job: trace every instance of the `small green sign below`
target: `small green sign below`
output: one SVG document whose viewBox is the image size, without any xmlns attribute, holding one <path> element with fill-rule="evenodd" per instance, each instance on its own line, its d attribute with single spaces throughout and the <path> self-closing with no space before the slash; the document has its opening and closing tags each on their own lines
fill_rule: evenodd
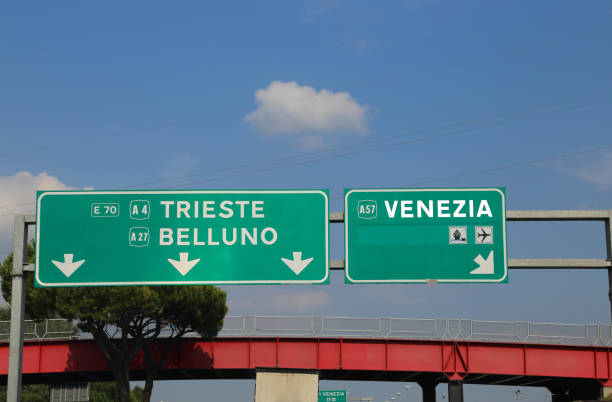
<svg viewBox="0 0 612 402">
<path fill-rule="evenodd" d="M 477 188 L 473 189 L 361 189 L 345 190 L 345 275 L 347 283 L 457 282 L 507 282 L 506 216 L 505 195 L 503 188 Z"/>
<path fill-rule="evenodd" d="M 37 196 L 36 270 L 35 285 L 42 287 L 65 286 L 133 285 L 177 285 L 214 284 L 327 283 L 329 279 L 328 193 L 324 190 L 195 191 L 41 191 Z"/>
<path fill-rule="evenodd" d="M 347 402 L 346 394 L 345 390 L 333 390 L 328 391 L 318 391 L 318 402 Z"/>
</svg>

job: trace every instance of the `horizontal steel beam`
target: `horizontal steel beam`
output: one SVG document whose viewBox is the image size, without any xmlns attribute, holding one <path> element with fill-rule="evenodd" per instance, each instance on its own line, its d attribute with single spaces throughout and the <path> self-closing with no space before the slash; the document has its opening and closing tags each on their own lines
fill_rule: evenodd
<svg viewBox="0 0 612 402">
<path fill-rule="evenodd" d="M 612 210 L 510 210 L 506 212 L 506 220 L 509 221 L 604 221 L 609 220 L 612 215 Z M 330 212 L 329 217 L 330 223 L 340 223 L 344 222 L 344 212 Z"/>
<path fill-rule="evenodd" d="M 329 217 L 330 224 L 331 223 L 343 223 L 344 221 L 344 213 L 342 212 L 330 212 Z"/>
<path fill-rule="evenodd" d="M 506 212 L 507 221 L 607 221 L 612 215 L 612 210 L 510 210 Z M 330 223 L 344 223 L 344 212 L 329 212 L 329 219 Z M 32 224 L 36 224 L 36 215 L 25 215 L 25 223 Z"/>
<path fill-rule="evenodd" d="M 507 221 L 607 221 L 612 215 L 612 210 L 516 210 L 506 212 Z"/>
<path fill-rule="evenodd" d="M 531 258 L 527 259 L 508 259 L 508 269 L 608 269 L 612 268 L 612 261 L 604 259 L 568 259 Z M 345 260 L 330 260 L 330 270 L 345 270 Z"/>
<path fill-rule="evenodd" d="M 258 367 L 274 367 L 287 370 L 321 370 L 327 379 L 345 379 L 352 380 L 369 379 L 378 374 L 386 381 L 400 381 L 412 373 L 426 373 L 443 376 L 448 380 L 461 380 L 467 375 L 488 374 L 479 383 L 514 381 L 523 378 L 527 381 L 558 379 L 586 385 L 596 382 L 606 385 L 612 385 L 612 376 L 607 368 L 612 348 L 599 346 L 539 345 L 520 343 L 457 341 L 451 344 L 445 340 L 370 339 L 356 338 L 301 338 L 298 343 L 294 338 L 274 337 L 264 338 L 238 337 L 230 338 L 180 338 L 168 354 L 161 368 L 166 378 L 252 378 Z M 93 340 L 26 342 L 24 348 L 24 379 L 26 383 L 47 382 L 75 382 L 74 377 L 86 375 L 98 380 L 109 379 L 112 373 L 103 355 Z M 130 364 L 130 378 L 140 380 L 145 369 L 141 352 Z M 161 353 L 165 340 L 155 340 L 150 344 L 154 353 Z M 0 344 L 0 353 L 6 356 L 8 344 Z M 6 378 L 6 367 L 0 367 L 0 379 Z"/>
<path fill-rule="evenodd" d="M 612 261 L 604 259 L 562 259 L 540 258 L 535 259 L 509 259 L 508 264 L 508 268 L 513 269 L 607 269 L 612 268 Z"/>
<path fill-rule="evenodd" d="M 330 263 L 330 270 L 344 270 L 345 268 L 345 261 L 343 260 L 331 260 Z"/>
</svg>

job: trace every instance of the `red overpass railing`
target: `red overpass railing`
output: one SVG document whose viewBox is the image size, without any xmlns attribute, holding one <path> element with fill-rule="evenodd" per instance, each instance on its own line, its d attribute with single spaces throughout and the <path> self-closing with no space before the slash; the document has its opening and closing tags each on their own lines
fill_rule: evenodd
<svg viewBox="0 0 612 402">
<path fill-rule="evenodd" d="M 160 374 L 160 379 L 224 378 L 231 379 L 254 378 L 256 368 L 306 369 L 319 371 L 322 379 L 349 380 L 408 381 L 424 383 L 436 383 L 462 379 L 465 383 L 545 386 L 551 389 L 571 386 L 584 387 L 612 386 L 612 347 L 601 346 L 550 345 L 509 342 L 497 342 L 356 338 L 227 337 L 211 339 L 187 338 L 182 340 L 170 354 Z M 27 341 L 24 346 L 23 371 L 23 383 L 98 381 L 113 379 L 108 366 L 93 340 Z M 0 381 L 6 382 L 8 370 L 8 343 L 0 343 Z M 132 380 L 143 379 L 143 356 L 137 356 L 132 365 Z"/>
</svg>

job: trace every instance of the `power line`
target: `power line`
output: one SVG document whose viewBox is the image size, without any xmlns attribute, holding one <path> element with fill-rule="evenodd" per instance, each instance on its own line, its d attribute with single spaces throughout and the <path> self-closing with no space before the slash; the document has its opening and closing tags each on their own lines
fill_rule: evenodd
<svg viewBox="0 0 612 402">
<path fill-rule="evenodd" d="M 215 173 L 241 169 L 315 155 L 327 153 L 332 153 L 327 156 L 254 170 L 203 180 L 199 180 L 168 187 L 175 188 L 259 173 L 314 163 L 334 158 L 345 157 L 368 152 L 372 152 L 391 147 L 410 144 L 468 133 L 482 129 L 501 126 L 524 120 L 531 119 L 554 113 L 582 108 L 600 104 L 609 103 L 612 99 L 606 99 L 585 104 L 575 105 L 540 113 L 523 116 L 519 116 L 526 111 L 545 109 L 574 102 L 578 99 L 596 98 L 597 94 L 584 97 L 576 98 L 541 106 L 522 109 L 518 111 L 497 114 L 486 117 L 458 122 L 383 138 L 370 140 L 321 151 L 315 151 L 277 159 L 244 164 L 226 168 L 215 169 L 201 173 L 147 182 L 129 187 L 136 187 L 194 177 L 198 177 Z M 359 147 L 364 145 L 380 143 L 394 139 L 461 126 L 518 114 L 516 118 L 503 121 L 430 136 L 425 136 L 412 140 L 394 142 L 389 144 L 366 148 L 354 151 L 338 153 L 333 152 Z M 6 208 L 34 204 L 34 201 L 16 204 L 0 206 L 0 208 Z M 14 214 L 2 214 L 1 217 Z"/>
<path fill-rule="evenodd" d="M 114 137 L 125 136 L 122 134 L 110 134 L 112 135 L 98 136 L 81 139 L 76 141 L 72 139 L 68 141 L 62 142 L 54 142 L 44 145 L 32 148 L 29 149 L 29 152 L 45 150 L 51 149 L 59 147 L 72 146 L 76 144 L 82 144 L 104 140 L 106 141 L 110 138 L 116 138 Z M 273 105 L 297 101 L 300 100 L 317 96 L 316 92 L 315 94 L 295 98 L 291 98 L 279 101 L 269 103 L 266 105 Z M 6 153 L 4 154 L 0 154 L 0 158 L 14 155 L 14 153 Z M 595 95 L 589 95 L 592 96 L 597 96 Z"/>
<path fill-rule="evenodd" d="M 0 217 L 12 216 L 18 213 L 21 214 L 32 214 L 36 211 L 30 211 L 26 212 L 17 212 L 2 214 L 0 214 Z"/>
<path fill-rule="evenodd" d="M 266 172 L 309 164 L 331 159 L 352 156 L 369 152 L 372 152 L 391 147 L 400 146 L 436 139 L 448 137 L 469 133 L 486 128 L 498 127 L 521 121 L 540 117 L 548 114 L 591 106 L 596 103 L 579 105 L 531 115 L 518 117 L 500 122 L 492 123 L 460 130 L 429 136 L 422 137 L 412 140 L 398 141 L 393 143 L 366 148 L 358 150 L 334 154 L 317 158 L 259 169 L 213 178 L 203 180 L 199 180 L 168 187 L 169 188 L 178 188 L 191 185 L 205 183 L 243 176 Z M 607 99 L 604 103 L 612 102 L 612 99 Z"/>
<path fill-rule="evenodd" d="M 491 168 L 485 169 L 481 169 L 463 172 L 455 175 L 441 177 L 415 182 L 408 185 L 409 186 L 421 185 L 446 180 L 454 179 L 477 174 L 487 173 L 524 166 L 561 159 L 577 156 L 589 153 L 596 152 L 608 149 L 612 149 L 612 144 L 607 144 L 609 145 L 595 147 L 580 151 L 564 153 L 565 154 L 559 154 L 551 157 L 534 159 L 526 161 L 512 163 Z"/>
<path fill-rule="evenodd" d="M 559 159 L 563 159 L 600 151 L 608 149 L 612 149 L 612 144 L 589 148 L 584 150 L 559 154 L 549 157 L 511 163 L 486 169 L 478 169 L 462 172 L 454 175 L 442 176 L 439 177 L 397 186 L 400 188 L 418 186 L 431 183 L 436 182 L 460 178 L 480 174 L 509 169 L 541 163 Z M 333 197 L 330 199 L 344 199 L 343 195 L 338 197 Z"/>
<path fill-rule="evenodd" d="M 442 176 L 399 186 L 400 187 L 410 187 L 442 181 L 460 178 L 480 174 L 509 169 L 541 163 L 559 159 L 563 159 L 600 151 L 608 149 L 612 149 L 612 144 L 594 147 L 583 150 L 554 155 L 549 157 L 511 163 L 498 166 L 486 169 L 478 169 L 462 172 L 454 175 Z M 333 197 L 330 199 L 342 199 L 343 195 L 339 197 Z M 0 217 L 12 215 L 14 214 L 5 214 L 0 216 Z M 32 211 L 28 213 L 34 213 Z"/>
<path fill-rule="evenodd" d="M 134 185 L 118 187 L 121 188 L 130 188 L 144 186 L 195 177 L 205 176 L 219 172 L 236 170 L 274 163 L 327 153 L 332 153 L 338 151 L 391 140 L 399 138 L 443 130 L 478 123 L 485 121 L 514 115 L 537 110 L 543 110 L 578 101 L 594 98 L 602 94 L 596 94 L 587 96 L 567 99 L 562 101 L 533 107 L 525 108 L 514 111 L 495 114 L 479 118 L 450 123 L 438 126 L 382 138 L 368 140 L 342 146 L 338 146 L 326 150 L 312 151 L 286 157 L 257 162 L 253 162 L 229 167 L 214 169 L 199 173 L 151 181 Z M 598 104 L 598 102 L 594 102 L 586 106 Z M 605 103 L 611 101 L 609 99 L 602 102 Z"/>
<path fill-rule="evenodd" d="M 17 204 L 9 205 L 0 206 L 0 208 L 7 208 L 20 206 L 25 205 L 32 204 L 32 202 L 25 202 Z"/>
</svg>

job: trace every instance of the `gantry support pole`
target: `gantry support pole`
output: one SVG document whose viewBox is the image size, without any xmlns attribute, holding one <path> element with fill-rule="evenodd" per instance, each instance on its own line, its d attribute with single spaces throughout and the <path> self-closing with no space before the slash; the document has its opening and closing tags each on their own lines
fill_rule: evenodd
<svg viewBox="0 0 612 402">
<path fill-rule="evenodd" d="M 16 215 L 14 222 L 14 241 L 12 277 L 11 309 L 9 357 L 9 363 L 7 385 L 7 402 L 21 402 L 22 368 L 24 327 L 25 292 L 24 271 L 25 260 L 27 257 L 28 226 L 36 222 L 35 216 L 31 215 Z"/>
<path fill-rule="evenodd" d="M 612 210 L 610 210 L 607 220 L 605 221 L 606 241 L 606 254 L 608 262 L 612 262 Z M 608 280 L 609 288 L 608 293 L 610 305 L 611 317 L 611 323 L 612 321 L 612 267 L 608 269 Z"/>
</svg>

